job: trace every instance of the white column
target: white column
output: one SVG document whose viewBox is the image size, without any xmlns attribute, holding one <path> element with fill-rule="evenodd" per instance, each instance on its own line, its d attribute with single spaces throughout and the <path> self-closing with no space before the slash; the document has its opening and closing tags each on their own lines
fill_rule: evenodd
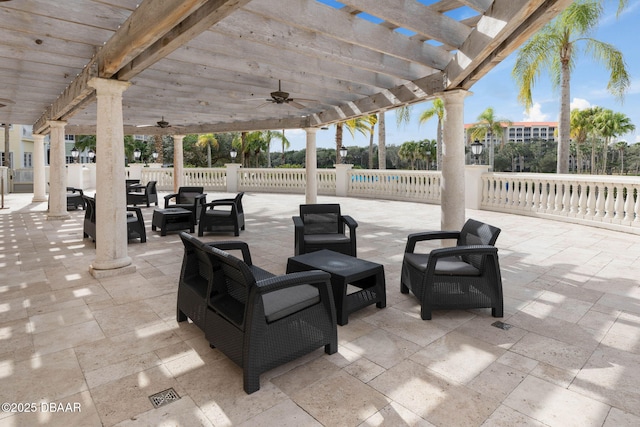
<svg viewBox="0 0 640 427">
<path fill-rule="evenodd" d="M 180 187 L 184 186 L 183 168 L 184 160 L 183 147 L 183 143 L 184 135 L 173 135 L 174 149 L 174 160 L 173 164 L 174 182 L 174 193 L 177 193 L 179 188 Z"/>
<path fill-rule="evenodd" d="M 444 103 L 445 115 L 443 122 L 443 139 L 441 197 L 441 230 L 460 230 L 465 223 L 465 174 L 464 99 L 470 92 L 463 90 L 455 90 L 448 92 L 444 92 L 441 97 Z"/>
<path fill-rule="evenodd" d="M 49 206 L 48 219 L 55 220 L 66 219 L 71 218 L 67 211 L 66 198 L 66 182 L 67 178 L 65 148 L 65 138 L 64 130 L 66 125 L 66 121 L 48 121 L 50 129 L 50 166 L 49 189 Z"/>
<path fill-rule="evenodd" d="M 122 108 L 122 93 L 130 86 L 129 82 L 97 78 L 92 78 L 88 84 L 97 90 L 96 154 L 96 257 L 89 269 L 92 275 L 97 278 L 113 276 L 135 272 L 135 267 L 127 253 L 126 199 L 125 188 L 125 156 L 123 142 L 124 138 Z"/>
<path fill-rule="evenodd" d="M 33 174 L 33 197 L 32 202 L 43 202 L 47 201 L 46 190 L 45 158 L 44 142 L 45 135 L 33 134 L 34 142 L 34 151 Z"/>
<path fill-rule="evenodd" d="M 316 139 L 317 128 L 305 128 L 306 134 L 306 159 L 305 163 L 306 173 L 306 189 L 305 187 L 306 204 L 313 204 L 317 203 L 317 162 Z"/>
</svg>

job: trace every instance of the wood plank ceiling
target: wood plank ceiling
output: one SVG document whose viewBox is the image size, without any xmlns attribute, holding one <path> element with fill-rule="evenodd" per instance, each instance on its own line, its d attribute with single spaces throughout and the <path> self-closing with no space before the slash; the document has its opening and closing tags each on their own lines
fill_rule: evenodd
<svg viewBox="0 0 640 427">
<path fill-rule="evenodd" d="M 47 133 L 47 120 L 67 120 L 66 134 L 94 134 L 96 117 L 95 93 L 86 83 L 92 76 L 132 81 L 132 85 L 123 95 L 125 134 L 177 134 L 312 127 L 427 100 L 442 92 L 458 88 L 470 89 L 472 85 L 571 2 L 567 0 L 340 0 L 184 0 L 13 0 L 0 2 L 0 123 L 33 124 L 35 133 Z M 294 101 L 281 103 L 267 101 L 280 85 Z M 173 126 L 166 128 L 137 126 L 154 124 L 163 118 Z"/>
</svg>

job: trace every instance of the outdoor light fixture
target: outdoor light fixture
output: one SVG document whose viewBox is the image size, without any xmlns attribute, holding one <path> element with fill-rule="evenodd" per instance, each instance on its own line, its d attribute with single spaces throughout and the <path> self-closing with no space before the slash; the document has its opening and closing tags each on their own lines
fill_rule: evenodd
<svg viewBox="0 0 640 427">
<path fill-rule="evenodd" d="M 135 161 L 139 160 L 141 156 L 141 150 L 137 148 L 133 151 L 134 159 Z"/>
<path fill-rule="evenodd" d="M 232 148 L 229 153 L 233 163 L 235 162 L 235 159 L 237 155 L 237 150 L 234 148 Z"/>
<path fill-rule="evenodd" d="M 92 149 L 91 148 L 88 152 L 88 156 L 90 160 L 90 164 L 91 162 L 92 164 L 95 157 L 95 151 Z"/>
<path fill-rule="evenodd" d="M 73 159 L 74 163 L 78 163 L 79 151 L 75 146 L 74 146 L 71 151 L 71 155 Z"/>
<path fill-rule="evenodd" d="M 482 152 L 483 148 L 483 144 L 479 142 L 480 141 L 476 139 L 470 146 L 471 146 L 471 151 L 475 158 L 475 163 L 477 166 L 478 162 L 478 158 L 479 156 Z"/>
<path fill-rule="evenodd" d="M 342 159 L 342 163 L 344 163 L 344 161 L 348 153 L 348 151 L 346 147 L 342 146 L 339 151 L 341 159 Z"/>
<path fill-rule="evenodd" d="M 152 153 L 152 158 L 154 159 L 154 163 L 156 162 L 158 157 L 159 157 L 159 153 L 158 152 L 154 150 Z"/>
</svg>

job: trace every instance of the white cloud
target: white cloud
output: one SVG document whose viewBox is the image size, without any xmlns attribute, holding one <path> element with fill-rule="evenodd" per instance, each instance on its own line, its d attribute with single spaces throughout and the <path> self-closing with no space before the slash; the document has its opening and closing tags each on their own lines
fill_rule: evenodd
<svg viewBox="0 0 640 427">
<path fill-rule="evenodd" d="M 578 98 L 574 98 L 570 105 L 570 110 L 576 109 L 581 110 L 583 110 L 591 107 L 592 106 L 590 102 L 584 99 Z"/>
<path fill-rule="evenodd" d="M 548 114 L 542 113 L 541 108 L 541 103 L 534 102 L 528 113 L 524 111 L 524 117 L 523 122 L 540 122 L 547 121 L 549 116 Z"/>
</svg>

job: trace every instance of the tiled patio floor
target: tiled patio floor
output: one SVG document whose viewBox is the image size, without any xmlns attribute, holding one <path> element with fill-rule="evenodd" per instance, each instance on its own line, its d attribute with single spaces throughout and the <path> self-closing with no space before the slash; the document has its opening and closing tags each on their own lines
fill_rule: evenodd
<svg viewBox="0 0 640 427">
<path fill-rule="evenodd" d="M 388 201 L 319 197 L 319 202 L 337 202 L 358 221 L 358 254 L 362 258 L 384 264 L 387 283 L 387 309 L 369 307 L 350 316 L 348 326 L 338 327 L 339 352 L 328 357 L 322 349 L 261 376 L 261 390 L 249 396 L 243 392 L 241 370 L 207 343 L 198 327 L 175 321 L 176 290 L 183 249 L 176 232 L 164 237 L 150 229 L 153 208 L 143 209 L 147 223 L 148 243 L 131 242 L 128 247 L 138 271 L 133 274 L 96 281 L 87 271 L 95 252 L 93 243 L 82 239 L 82 211 L 71 212 L 71 221 L 47 221 L 46 203 L 30 204 L 31 195 L 7 195 L 0 219 L 0 402 L 37 404 L 33 413 L 0 412 L 1 426 L 160 426 L 199 426 L 405 426 L 640 426 L 640 237 L 572 224 L 482 211 L 467 211 L 467 215 L 503 228 L 498 242 L 505 294 L 505 317 L 501 320 L 513 326 L 507 330 L 494 328 L 490 310 L 436 311 L 431 321 L 420 321 L 417 300 L 399 292 L 399 274 L 406 237 L 411 232 L 440 228 L 440 206 Z M 248 226 L 238 239 L 249 242 L 254 263 L 275 273 L 284 273 L 287 257 L 293 256 L 293 216 L 304 195 L 247 194 L 243 197 Z M 155 410 L 148 396 L 172 387 L 182 398 Z M 81 411 L 43 411 L 42 401 L 58 404 L 79 404 Z M 231 234 L 206 234 L 205 241 L 234 239 Z"/>
</svg>

